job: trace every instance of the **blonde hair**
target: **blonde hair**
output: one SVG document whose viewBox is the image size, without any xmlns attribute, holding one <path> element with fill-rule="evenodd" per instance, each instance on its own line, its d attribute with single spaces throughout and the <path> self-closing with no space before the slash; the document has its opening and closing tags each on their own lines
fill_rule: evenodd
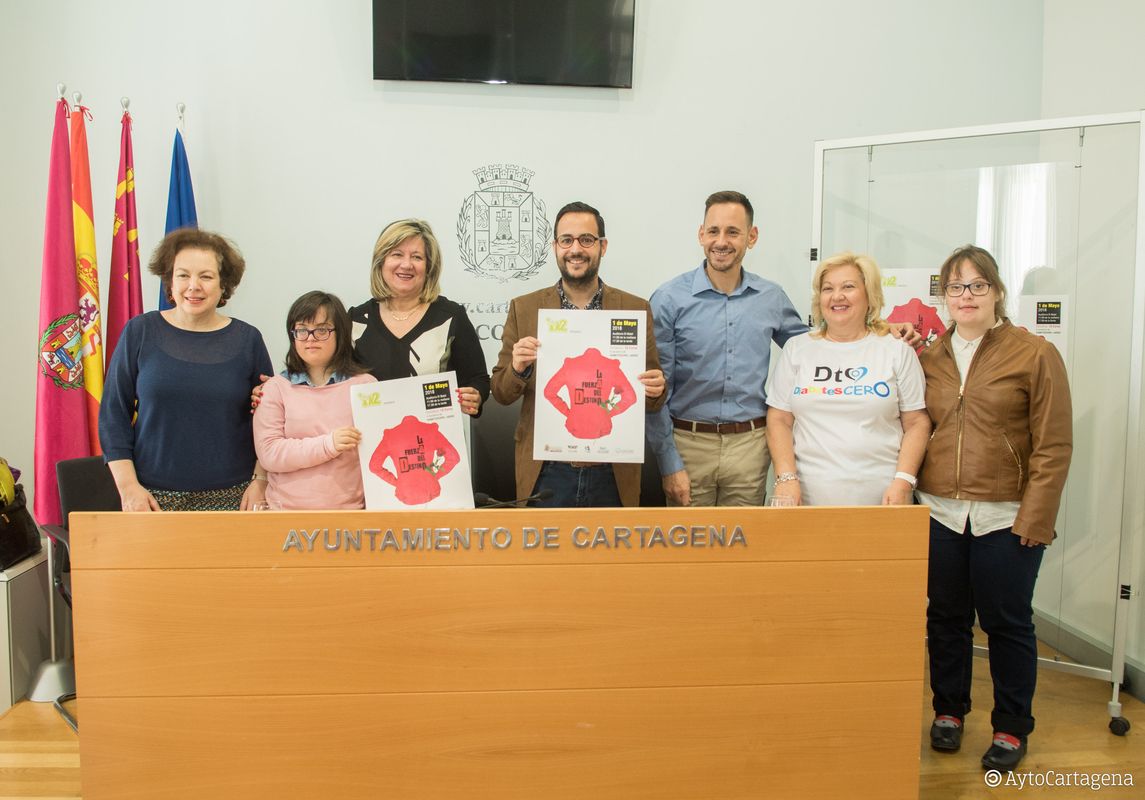
<svg viewBox="0 0 1145 800">
<path fill-rule="evenodd" d="M 412 238 L 420 237 L 425 244 L 426 266 L 425 283 L 418 298 L 424 303 L 431 303 L 440 296 L 440 277 L 442 269 L 442 259 L 440 246 L 428 222 L 412 218 L 395 221 L 386 226 L 375 243 L 371 265 L 371 292 L 374 299 L 380 301 L 388 300 L 393 294 L 392 290 L 386 283 L 382 274 L 382 267 L 387 255 L 403 243 Z"/>
<path fill-rule="evenodd" d="M 853 266 L 859 270 L 862 276 L 868 304 L 865 322 L 867 329 L 877 335 L 885 335 L 890 331 L 887 322 L 880 317 L 884 304 L 881 274 L 878 265 L 871 257 L 847 251 L 835 255 L 821 262 L 813 275 L 812 314 L 812 335 L 821 336 L 826 332 L 827 325 L 820 306 L 820 294 L 825 275 L 838 267 Z"/>
</svg>

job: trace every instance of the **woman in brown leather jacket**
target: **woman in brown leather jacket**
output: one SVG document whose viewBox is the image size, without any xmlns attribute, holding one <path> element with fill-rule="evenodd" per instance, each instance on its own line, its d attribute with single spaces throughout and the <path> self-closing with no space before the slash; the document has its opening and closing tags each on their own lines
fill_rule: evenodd
<svg viewBox="0 0 1145 800">
<path fill-rule="evenodd" d="M 919 474 L 918 501 L 931 507 L 927 622 L 930 675 L 935 719 L 930 732 L 933 749 L 953 753 L 960 748 L 965 717 L 971 706 L 972 628 L 976 616 L 989 641 L 990 669 L 994 687 L 993 742 L 982 758 L 984 769 L 1013 770 L 1026 753 L 1028 735 L 1033 731 L 1032 701 L 1036 682 L 1037 653 L 1032 614 L 1033 590 L 1045 546 L 1050 543 L 1072 452 L 1072 413 L 1068 380 L 1061 356 L 1052 344 L 1011 324 L 1005 314 L 1006 291 L 993 256 L 979 247 L 967 246 L 954 251 L 939 273 L 953 327 L 919 357 L 927 380 L 926 405 L 935 429 Z"/>
</svg>

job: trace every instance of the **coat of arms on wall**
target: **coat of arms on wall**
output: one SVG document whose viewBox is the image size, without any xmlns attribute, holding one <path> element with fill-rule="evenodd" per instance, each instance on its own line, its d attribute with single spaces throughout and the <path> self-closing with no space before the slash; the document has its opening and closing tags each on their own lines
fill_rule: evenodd
<svg viewBox="0 0 1145 800">
<path fill-rule="evenodd" d="M 525 280 L 536 274 L 545 262 L 549 248 L 549 227 L 544 204 L 528 187 L 534 172 L 523 167 L 509 164 L 495 164 L 472 171 L 478 181 L 479 189 L 464 200 L 457 223 L 458 243 L 466 271 L 505 283 L 512 279 Z"/>
</svg>

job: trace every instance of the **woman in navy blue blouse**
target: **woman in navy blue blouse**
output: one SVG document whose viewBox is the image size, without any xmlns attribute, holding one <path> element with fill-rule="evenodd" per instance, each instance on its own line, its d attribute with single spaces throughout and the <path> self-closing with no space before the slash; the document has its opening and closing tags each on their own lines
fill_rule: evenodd
<svg viewBox="0 0 1145 800">
<path fill-rule="evenodd" d="M 266 474 L 257 468 L 253 445 L 249 395 L 260 373 L 271 373 L 272 365 L 260 332 L 252 326 L 219 313 L 240 282 L 246 264 L 235 247 L 220 235 L 196 229 L 184 229 L 169 233 L 153 254 L 149 271 L 160 277 L 174 308 L 138 315 L 125 326 L 108 370 L 99 415 L 100 443 L 120 494 L 123 511 L 247 509 L 264 498 Z"/>
</svg>

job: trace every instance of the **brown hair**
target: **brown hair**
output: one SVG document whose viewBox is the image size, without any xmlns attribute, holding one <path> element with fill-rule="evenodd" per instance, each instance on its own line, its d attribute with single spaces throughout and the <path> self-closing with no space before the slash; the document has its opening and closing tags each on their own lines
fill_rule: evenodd
<svg viewBox="0 0 1145 800">
<path fill-rule="evenodd" d="M 813 275 L 812 320 L 814 333 L 821 336 L 825 333 L 827 325 L 822 315 L 819 296 L 826 273 L 839 267 L 850 266 L 856 267 L 862 275 L 868 306 L 865 322 L 867 329 L 881 336 L 889 333 L 889 327 L 886 321 L 880 317 L 884 304 L 881 273 L 876 262 L 871 257 L 844 251 L 821 262 Z"/>
<path fill-rule="evenodd" d="M 386 300 L 392 296 L 392 289 L 385 283 L 382 273 L 382 267 L 387 255 L 401 244 L 414 237 L 420 237 L 424 243 L 426 255 L 426 268 L 425 283 L 419 298 L 422 303 L 431 303 L 440 296 L 440 277 L 442 269 L 442 258 L 440 246 L 428 222 L 416 219 L 404 219 L 388 224 L 375 242 L 371 264 L 371 292 L 374 299 L 380 301 Z"/>
<path fill-rule="evenodd" d="M 346 377 L 362 374 L 367 371 L 356 359 L 353 346 L 350 318 L 341 300 L 335 295 L 318 290 L 308 292 L 300 297 L 292 304 L 286 319 L 286 329 L 290 338 L 290 345 L 285 360 L 286 369 L 291 373 L 304 374 L 308 372 L 308 368 L 295 349 L 292 332 L 295 327 L 316 318 L 320 310 L 325 310 L 328 323 L 332 326 L 335 339 L 335 350 L 329 366 L 335 372 Z"/>
<path fill-rule="evenodd" d="M 940 284 L 944 297 L 946 288 L 953 278 L 961 275 L 961 266 L 963 261 L 969 261 L 982 278 L 994 288 L 996 296 L 994 313 L 996 319 L 1006 319 L 1006 300 L 1007 290 L 1001 277 L 999 268 L 993 256 L 985 249 L 972 245 L 965 245 L 954 250 L 940 268 Z"/>
<path fill-rule="evenodd" d="M 747 216 L 748 226 L 753 225 L 754 213 L 753 206 L 747 197 L 743 194 L 737 191 L 731 190 L 723 190 L 712 194 L 705 200 L 705 219 L 707 213 L 713 205 L 729 203 L 741 205 L 745 209 Z"/>
<path fill-rule="evenodd" d="M 245 261 L 239 251 L 229 240 L 218 234 L 195 228 L 182 228 L 167 234 L 153 252 L 148 268 L 151 273 L 160 278 L 169 300 L 173 300 L 171 287 L 176 256 L 184 249 L 201 249 L 214 253 L 218 262 L 220 287 L 222 292 L 218 307 L 225 306 L 242 279 L 245 269 Z"/>
<path fill-rule="evenodd" d="M 586 203 L 579 201 L 574 201 L 563 206 L 557 213 L 553 226 L 554 237 L 555 237 L 561 218 L 569 213 L 587 213 L 594 216 L 598 230 L 598 238 L 606 238 L 605 233 L 605 224 L 602 216 L 597 209 Z"/>
</svg>

